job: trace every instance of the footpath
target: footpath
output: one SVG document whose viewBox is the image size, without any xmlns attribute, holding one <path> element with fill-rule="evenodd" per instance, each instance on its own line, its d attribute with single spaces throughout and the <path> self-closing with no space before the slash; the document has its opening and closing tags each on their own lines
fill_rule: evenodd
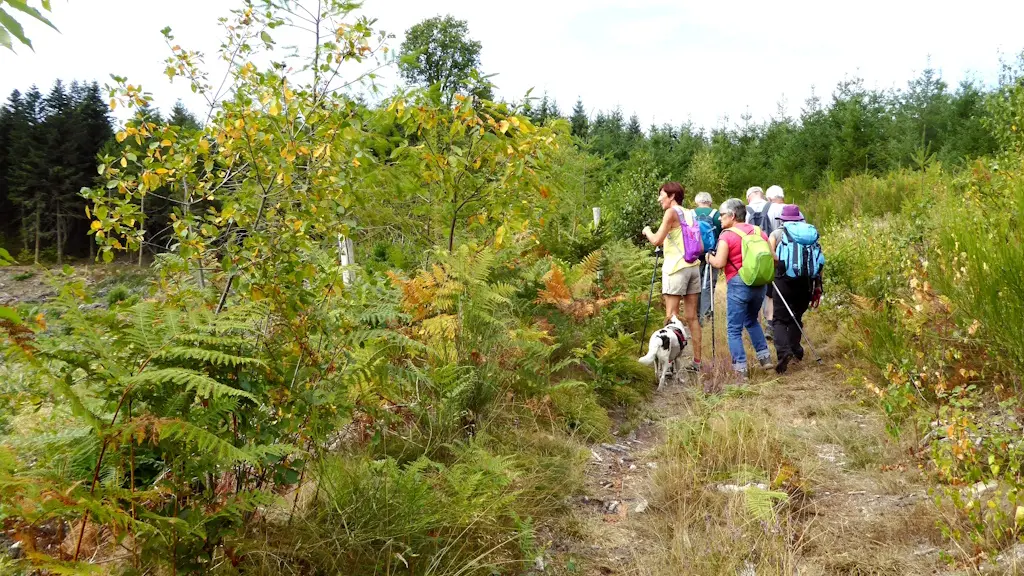
<svg viewBox="0 0 1024 576">
<path fill-rule="evenodd" d="M 977 572 L 952 569 L 945 558 L 957 555 L 940 531 L 942 512 L 929 493 L 929 479 L 920 471 L 911 446 L 902 445 L 887 433 L 883 416 L 863 389 L 847 381 L 849 371 L 827 354 L 822 366 L 808 357 L 780 378 L 773 372 L 755 371 L 745 388 L 726 386 L 721 393 L 708 396 L 694 380 L 677 382 L 653 396 L 639 418 L 617 415 L 618 428 L 612 441 L 591 445 L 584 493 L 574 498 L 567 531 L 553 536 L 535 570 L 550 574 L 709 575 L 882 575 L 969 574 Z M 718 372 L 723 373 L 728 361 L 719 345 Z M 703 375 L 704 380 L 728 382 L 727 376 Z M 719 344 L 724 343 L 724 327 L 720 327 Z"/>
</svg>

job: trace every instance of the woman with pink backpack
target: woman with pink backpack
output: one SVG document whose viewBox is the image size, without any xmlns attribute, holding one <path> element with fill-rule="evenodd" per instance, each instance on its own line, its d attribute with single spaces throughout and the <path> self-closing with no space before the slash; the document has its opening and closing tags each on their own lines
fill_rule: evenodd
<svg viewBox="0 0 1024 576">
<path fill-rule="evenodd" d="M 659 188 L 658 202 L 664 211 L 662 222 L 656 233 L 647 225 L 642 232 L 653 245 L 664 247 L 665 260 L 663 265 L 662 290 L 666 313 L 666 323 L 674 316 L 683 318 L 691 334 L 693 357 L 693 362 L 688 371 L 699 372 L 701 359 L 701 327 L 698 320 L 698 310 L 701 288 L 700 259 L 704 252 L 699 223 L 694 211 L 683 208 L 685 189 L 679 182 L 667 182 Z M 683 313 L 679 314 L 680 303 L 682 303 Z"/>
</svg>

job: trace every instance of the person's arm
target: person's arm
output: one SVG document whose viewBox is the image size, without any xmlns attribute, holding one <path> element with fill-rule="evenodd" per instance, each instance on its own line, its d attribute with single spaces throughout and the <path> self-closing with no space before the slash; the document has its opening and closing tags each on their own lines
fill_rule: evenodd
<svg viewBox="0 0 1024 576">
<path fill-rule="evenodd" d="M 779 259 L 777 255 L 777 250 L 778 238 L 774 233 L 768 237 L 768 240 L 771 250 L 775 262 L 779 262 Z"/>
<path fill-rule="evenodd" d="M 724 238 L 720 238 L 715 252 L 709 254 L 707 260 L 714 268 L 719 269 L 724 268 L 729 259 L 729 246 L 727 242 Z"/>
<path fill-rule="evenodd" d="M 652 244 L 656 246 L 662 246 L 671 228 L 672 221 L 676 217 L 673 209 L 671 209 L 665 211 L 662 223 L 657 232 L 653 232 L 649 226 L 647 226 L 643 229 L 643 233 Z"/>
</svg>

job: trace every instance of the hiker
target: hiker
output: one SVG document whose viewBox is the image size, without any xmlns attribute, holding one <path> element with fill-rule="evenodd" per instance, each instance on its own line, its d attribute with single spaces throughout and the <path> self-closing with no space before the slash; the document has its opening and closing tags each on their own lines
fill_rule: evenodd
<svg viewBox="0 0 1024 576">
<path fill-rule="evenodd" d="M 727 284 L 727 326 L 728 342 L 734 370 L 742 381 L 746 379 L 748 371 L 742 333 L 746 329 L 761 367 L 768 368 L 771 364 L 771 354 L 762 328 L 758 320 L 758 312 L 764 299 L 767 285 L 771 280 L 774 270 L 774 260 L 771 256 L 766 234 L 755 226 L 743 222 L 747 209 L 739 199 L 733 198 L 724 202 L 720 208 L 722 230 L 716 250 L 708 259 L 712 266 L 724 270 Z"/>
<path fill-rule="evenodd" d="M 767 200 L 765 192 L 758 186 L 749 187 L 746 193 L 748 204 L 745 217 L 746 223 L 758 226 L 765 234 L 770 235 L 774 229 L 770 215 L 773 210 L 781 211 L 781 206 Z M 764 321 L 765 325 L 762 329 L 768 339 L 773 339 L 772 322 L 773 304 L 772 300 L 773 292 L 770 288 L 767 292 L 758 316 L 758 322 Z M 768 189 L 773 191 L 773 196 L 782 192 L 781 187 L 773 186 Z"/>
<path fill-rule="evenodd" d="M 694 198 L 695 212 L 699 221 L 704 222 L 711 228 L 711 242 L 705 247 L 712 251 L 716 245 L 722 229 L 719 211 L 712 207 L 713 199 L 709 192 L 699 192 Z M 701 290 L 699 314 L 698 318 L 702 324 L 710 316 L 714 294 L 720 272 L 708 263 L 706 257 L 701 258 Z"/>
<path fill-rule="evenodd" d="M 681 317 L 688 327 L 693 345 L 693 361 L 686 371 L 699 372 L 701 359 L 701 329 L 697 316 L 700 293 L 700 256 L 704 251 L 698 234 L 695 240 L 700 246 L 694 246 L 692 236 L 697 220 L 694 211 L 682 209 L 686 189 L 677 182 L 666 182 L 659 190 L 658 201 L 664 211 L 662 222 L 656 233 L 647 225 L 642 232 L 652 244 L 664 248 L 662 291 L 665 304 L 666 323 L 670 322 L 673 316 Z M 687 226 L 691 235 L 685 240 L 681 224 Z M 683 314 L 679 314 L 680 300 L 683 306 Z"/>
<path fill-rule="evenodd" d="M 773 326 L 777 360 L 776 373 L 784 374 L 792 360 L 802 361 L 804 354 L 801 339 L 802 318 L 812 301 L 820 298 L 821 276 L 824 260 L 815 227 L 806 223 L 797 205 L 785 205 L 779 217 L 782 226 L 769 236 L 769 242 L 776 261 L 776 270 L 774 285 L 777 291 Z"/>
<path fill-rule="evenodd" d="M 770 237 L 771 232 L 781 227 L 782 223 L 779 218 L 785 205 L 784 191 L 783 188 L 777 185 L 771 185 L 765 193 L 767 200 L 770 204 L 767 215 L 771 223 L 771 231 L 766 232 Z"/>
</svg>

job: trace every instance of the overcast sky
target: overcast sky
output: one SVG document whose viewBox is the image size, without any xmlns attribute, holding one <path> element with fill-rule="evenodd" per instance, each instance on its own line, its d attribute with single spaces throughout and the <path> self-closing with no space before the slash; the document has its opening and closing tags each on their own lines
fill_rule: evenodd
<svg viewBox="0 0 1024 576">
<path fill-rule="evenodd" d="M 748 110 L 756 121 L 775 115 L 780 101 L 786 101 L 789 115 L 796 115 L 814 85 L 817 95 L 826 97 L 843 77 L 861 76 L 869 87 L 902 87 L 930 62 L 952 86 L 969 76 L 990 84 L 996 79 L 1001 55 L 1011 59 L 1024 48 L 1019 22 L 1024 21 L 1024 2 L 1004 0 L 947 1 L 865 0 L 838 3 L 815 0 L 752 1 L 582 0 L 520 0 L 516 2 L 412 0 L 369 0 L 362 11 L 378 19 L 377 26 L 397 35 L 391 44 L 397 49 L 406 28 L 425 18 L 446 13 L 468 21 L 471 36 L 483 43 L 482 69 L 495 74 L 500 96 L 516 99 L 533 86 L 535 96 L 547 91 L 567 113 L 580 95 L 589 110 L 621 108 L 626 116 L 636 112 L 644 125 L 691 121 L 707 127 L 719 126 L 726 115 L 732 125 Z M 168 53 L 159 30 L 171 25 L 180 45 L 214 55 L 221 36 L 216 20 L 237 4 L 231 0 L 55 0 L 52 20 L 62 33 L 37 25 L 27 25 L 36 52 L 20 46 L 16 55 L 0 48 L 0 95 L 36 84 L 46 91 L 56 78 L 106 82 L 112 72 L 126 77 L 155 94 L 157 106 L 167 111 L 179 97 L 196 113 L 206 109 L 184 84 L 169 85 L 161 63 Z"/>
</svg>

